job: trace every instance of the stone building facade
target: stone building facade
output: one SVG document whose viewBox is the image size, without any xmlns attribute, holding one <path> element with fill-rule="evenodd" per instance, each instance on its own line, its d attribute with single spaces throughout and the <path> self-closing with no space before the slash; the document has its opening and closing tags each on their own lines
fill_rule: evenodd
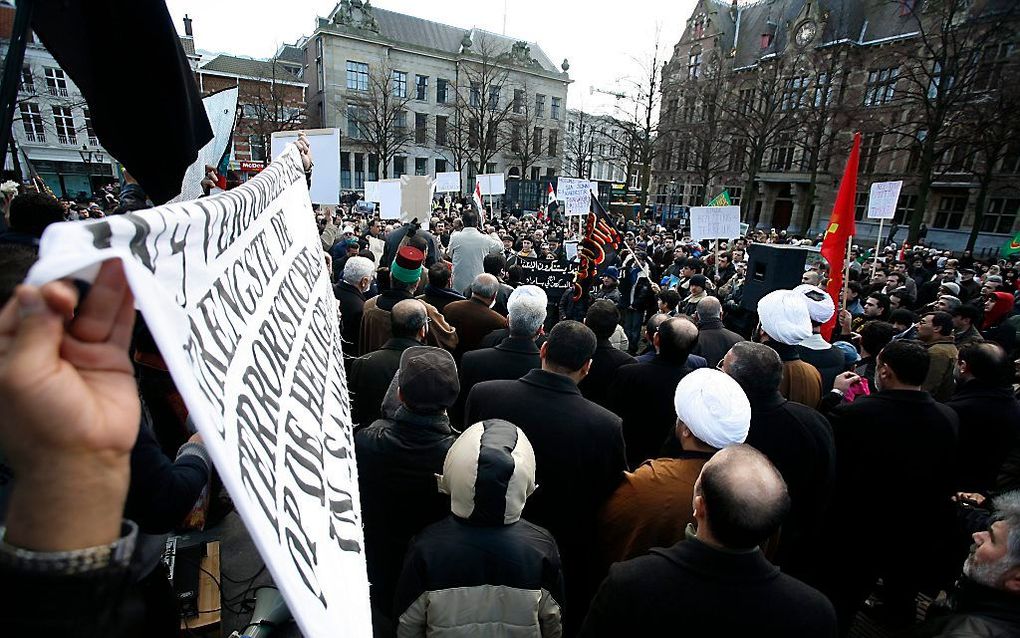
<svg viewBox="0 0 1020 638">
<path fill-rule="evenodd" d="M 670 203 L 699 206 L 726 188 L 751 225 L 813 235 L 825 229 L 855 130 L 863 133 L 857 197 L 858 236 L 863 241 L 877 237 L 877 223 L 864 217 L 871 183 L 904 180 L 894 223 L 901 226 L 895 239 L 902 241 L 918 201 L 920 187 L 919 156 L 926 135 L 925 110 L 935 106 L 941 66 L 924 57 L 926 43 L 917 26 L 924 20 L 928 28 L 943 0 L 762 0 L 754 2 L 699 0 L 662 73 L 662 108 L 652 190 L 659 210 Z M 1020 205 L 1020 144 L 1009 144 L 989 165 L 986 188 L 981 189 L 979 149 L 966 143 L 972 131 L 962 129 L 965 118 L 950 112 L 944 121 L 957 128 L 944 133 L 934 164 L 923 219 L 928 244 L 960 251 L 966 244 L 980 204 L 983 212 L 976 249 L 979 254 L 995 251 L 1017 230 Z M 1017 76 L 1016 13 L 1010 14 L 1011 27 L 996 30 L 990 40 L 960 47 L 974 63 L 966 72 L 973 94 L 956 97 L 952 109 L 964 109 L 976 101 L 992 99 Z M 955 4 L 954 24 L 984 19 L 992 9 L 1008 14 L 1007 3 L 977 0 Z"/>
<path fill-rule="evenodd" d="M 458 105 L 472 89 L 466 85 L 469 70 L 478 67 L 483 43 L 493 55 L 491 60 L 504 74 L 503 86 L 485 96 L 471 94 L 472 101 L 489 99 L 494 111 L 505 109 L 510 99 L 514 101 L 513 113 L 501 125 L 500 135 L 519 135 L 535 152 L 523 175 L 519 162 L 506 146 L 481 166 L 462 161 L 462 191 L 472 189 L 475 174 L 502 172 L 510 179 L 539 180 L 559 174 L 563 151 L 563 131 L 567 110 L 568 64 L 556 67 L 538 45 L 478 30 L 458 28 L 377 8 L 359 0 L 342 0 L 326 18 L 318 18 L 315 30 L 304 42 L 309 115 L 314 124 L 341 129 L 341 188 L 361 191 L 365 182 L 408 174 L 427 175 L 456 170 L 456 153 L 450 147 L 461 114 Z M 384 72 L 404 110 L 398 117 L 400 125 L 414 132 L 383 168 L 352 113 L 363 102 L 375 75 Z M 526 119 L 528 130 L 516 131 Z"/>
<path fill-rule="evenodd" d="M 624 127 L 614 118 L 608 115 L 592 114 L 579 110 L 569 110 L 567 114 L 562 175 L 586 178 L 599 184 L 600 194 L 604 192 L 608 194 L 612 203 L 632 203 L 640 192 L 640 164 L 633 160 L 624 143 L 630 138 Z"/>
</svg>

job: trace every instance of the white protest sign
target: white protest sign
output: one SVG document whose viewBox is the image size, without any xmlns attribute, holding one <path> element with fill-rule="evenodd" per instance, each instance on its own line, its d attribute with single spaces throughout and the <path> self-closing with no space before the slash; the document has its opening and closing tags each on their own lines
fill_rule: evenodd
<svg viewBox="0 0 1020 638">
<path fill-rule="evenodd" d="M 878 182 L 871 185 L 868 205 L 867 218 L 872 219 L 892 219 L 895 214 L 899 196 L 903 183 L 902 181 L 891 181 L 889 182 Z"/>
<path fill-rule="evenodd" d="M 366 181 L 364 184 L 364 201 L 379 203 L 379 182 L 375 181 Z"/>
<path fill-rule="evenodd" d="M 310 196 L 313 203 L 335 205 L 340 203 L 340 131 L 336 127 L 326 129 L 313 129 L 304 131 L 308 138 L 314 163 Z M 286 145 L 296 140 L 298 136 L 298 131 L 284 131 L 271 133 L 271 153 L 274 160 L 282 153 Z"/>
<path fill-rule="evenodd" d="M 476 182 L 480 185 L 482 196 L 496 195 L 501 195 L 505 193 L 505 179 L 503 173 L 495 173 L 491 174 L 480 174 L 476 176 Z"/>
<path fill-rule="evenodd" d="M 429 176 L 417 176 L 405 175 L 400 178 L 401 199 L 400 208 L 400 220 L 405 223 L 417 219 L 419 223 L 428 224 L 431 217 L 431 203 L 433 178 Z"/>
<path fill-rule="evenodd" d="M 369 251 L 373 253 L 377 264 L 381 262 L 385 249 L 385 242 L 381 239 L 370 236 L 367 237 Z"/>
<path fill-rule="evenodd" d="M 705 206 L 703 207 L 690 207 L 690 214 L 691 240 L 700 241 L 704 239 L 728 239 L 740 236 L 740 206 Z"/>
<path fill-rule="evenodd" d="M 557 184 L 557 197 L 564 202 L 564 215 L 569 216 L 586 215 L 590 212 L 591 202 L 591 188 L 588 180 L 583 179 L 559 177 Z"/>
<path fill-rule="evenodd" d="M 96 220 L 51 224 L 41 240 L 40 257 L 27 280 L 36 285 L 68 275 L 93 280 L 102 261 L 120 257 L 137 304 L 236 507 L 303 634 L 310 637 L 370 636 L 372 632 L 349 399 L 338 328 L 338 313 L 322 251 L 298 151 L 292 143 L 270 166 L 244 185 L 215 196 Z"/>
<path fill-rule="evenodd" d="M 589 181 L 589 188 L 591 195 L 597 199 L 599 194 L 598 191 L 598 182 L 594 181 Z"/>
<path fill-rule="evenodd" d="M 187 170 L 183 181 L 181 194 L 169 201 L 174 202 L 185 201 L 198 198 L 204 193 L 200 182 L 204 179 L 206 165 L 217 166 L 230 144 L 235 122 L 237 109 L 238 87 L 232 87 L 204 97 L 202 101 L 213 132 L 213 137 L 199 152 L 198 158 Z"/>
<path fill-rule="evenodd" d="M 436 173 L 435 192 L 459 192 L 461 189 L 459 172 L 454 171 L 452 172 L 444 172 Z"/>
<path fill-rule="evenodd" d="M 380 205 L 380 219 L 400 219 L 401 213 L 401 183 L 400 179 L 388 179 L 378 182 L 376 194 Z"/>
</svg>

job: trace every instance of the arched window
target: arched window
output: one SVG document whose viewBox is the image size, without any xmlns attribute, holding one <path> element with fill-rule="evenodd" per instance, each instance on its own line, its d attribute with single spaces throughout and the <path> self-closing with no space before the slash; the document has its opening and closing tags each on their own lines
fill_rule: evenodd
<svg viewBox="0 0 1020 638">
<path fill-rule="evenodd" d="M 696 45 L 690 49 L 688 64 L 688 79 L 698 79 L 701 73 L 702 55 L 702 50 L 700 46 Z"/>
</svg>

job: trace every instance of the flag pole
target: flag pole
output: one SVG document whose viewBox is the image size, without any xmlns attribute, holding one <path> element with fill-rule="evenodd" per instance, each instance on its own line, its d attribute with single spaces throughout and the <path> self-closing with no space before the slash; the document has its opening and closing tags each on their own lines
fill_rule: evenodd
<svg viewBox="0 0 1020 638">
<path fill-rule="evenodd" d="M 877 261 L 880 249 L 884 222 L 884 218 L 881 218 L 878 233 L 878 237 L 876 241 L 876 245 L 875 252 L 873 256 L 873 264 L 871 273 L 871 277 L 874 278 L 877 267 Z"/>
<path fill-rule="evenodd" d="M 843 284 L 842 303 L 842 310 L 847 311 L 847 304 L 850 264 L 850 260 L 852 247 L 853 235 L 849 235 L 847 240 L 846 255 L 844 262 Z"/>
</svg>

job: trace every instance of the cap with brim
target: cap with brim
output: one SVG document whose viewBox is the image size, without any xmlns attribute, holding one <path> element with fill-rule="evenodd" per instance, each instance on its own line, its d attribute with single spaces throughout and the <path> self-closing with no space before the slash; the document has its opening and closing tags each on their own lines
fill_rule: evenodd
<svg viewBox="0 0 1020 638">
<path fill-rule="evenodd" d="M 398 252 L 391 266 L 391 277 L 404 283 L 413 283 L 419 280 L 422 273 L 422 265 L 424 261 L 424 253 L 420 250 L 411 246 L 403 246 Z"/>
</svg>

